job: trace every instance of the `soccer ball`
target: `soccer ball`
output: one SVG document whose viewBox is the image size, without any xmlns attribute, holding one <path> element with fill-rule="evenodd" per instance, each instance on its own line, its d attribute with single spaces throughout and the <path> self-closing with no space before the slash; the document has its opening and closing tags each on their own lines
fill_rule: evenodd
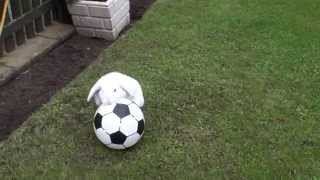
<svg viewBox="0 0 320 180">
<path fill-rule="evenodd" d="M 103 144 L 110 148 L 115 149 L 123 149 L 128 148 L 136 144 L 140 139 L 143 135 L 145 122 L 144 117 L 142 111 L 138 105 L 131 101 L 127 99 L 121 99 L 116 103 L 109 105 L 101 105 L 97 110 L 95 114 L 94 121 L 94 130 L 97 137 Z"/>
</svg>

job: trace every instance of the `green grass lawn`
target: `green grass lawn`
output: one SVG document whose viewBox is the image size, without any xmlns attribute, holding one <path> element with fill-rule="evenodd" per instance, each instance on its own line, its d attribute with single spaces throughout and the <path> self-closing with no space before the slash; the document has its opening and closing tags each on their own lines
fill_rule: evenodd
<svg viewBox="0 0 320 180">
<path fill-rule="evenodd" d="M 320 32 L 320 4 L 312 0 L 158 0 L 139 23 L 104 53 L 104 60 L 89 67 L 34 115 L 7 140 L 0 144 L 0 169 L 1 179 L 71 179 L 256 179 L 320 179 L 320 173 Z M 137 78 L 142 84 L 146 100 L 145 108 L 146 126 L 144 138 L 138 145 L 128 151 L 115 151 L 107 149 L 96 140 L 92 126 L 93 115 L 96 107 L 92 104 L 87 104 L 85 100 L 90 87 L 101 75 L 111 71 L 119 71 Z"/>
</svg>

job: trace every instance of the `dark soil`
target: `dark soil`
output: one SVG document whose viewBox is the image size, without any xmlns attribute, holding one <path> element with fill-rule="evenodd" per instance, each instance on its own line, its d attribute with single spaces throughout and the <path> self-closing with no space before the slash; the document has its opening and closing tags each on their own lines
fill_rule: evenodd
<svg viewBox="0 0 320 180">
<path fill-rule="evenodd" d="M 91 63 L 96 60 L 100 53 L 112 43 L 104 40 L 102 40 L 82 37 L 77 35 L 75 35 L 60 46 L 41 58 L 24 72 L 20 74 L 13 80 L 0 87 L 0 140 L 6 139 L 12 131 L 19 127 L 27 118 L 43 104 L 49 101 L 52 96 L 60 89 L 62 88 Z M 146 10 L 155 0 L 130 0 L 131 9 L 130 11 L 131 15 L 132 23 L 141 18 Z"/>
</svg>

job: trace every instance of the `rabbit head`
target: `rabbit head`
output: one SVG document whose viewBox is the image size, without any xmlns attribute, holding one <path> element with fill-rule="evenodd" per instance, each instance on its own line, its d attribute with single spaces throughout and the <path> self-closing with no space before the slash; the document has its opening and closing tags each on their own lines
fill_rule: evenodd
<svg viewBox="0 0 320 180">
<path fill-rule="evenodd" d="M 88 96 L 87 100 L 88 102 L 94 97 L 95 102 L 98 107 L 102 104 L 111 104 L 116 102 L 120 99 L 122 98 L 126 98 L 131 100 L 137 104 L 138 106 L 142 107 L 144 103 L 144 100 L 142 90 L 140 84 L 134 79 L 126 75 L 117 72 L 114 72 L 107 74 L 98 80 L 91 89 Z"/>
</svg>

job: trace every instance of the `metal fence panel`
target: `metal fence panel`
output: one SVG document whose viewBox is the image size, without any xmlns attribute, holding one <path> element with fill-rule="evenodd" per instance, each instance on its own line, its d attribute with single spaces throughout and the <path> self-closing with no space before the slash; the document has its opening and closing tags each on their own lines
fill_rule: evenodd
<svg viewBox="0 0 320 180">
<path fill-rule="evenodd" d="M 2 34 L 0 38 L 0 57 L 4 54 L 12 51 L 18 46 L 24 44 L 27 40 L 36 36 L 36 34 L 42 32 L 47 26 L 51 25 L 53 20 L 62 16 L 59 13 L 65 5 L 57 0 L 10 0 L 4 28 Z"/>
</svg>

